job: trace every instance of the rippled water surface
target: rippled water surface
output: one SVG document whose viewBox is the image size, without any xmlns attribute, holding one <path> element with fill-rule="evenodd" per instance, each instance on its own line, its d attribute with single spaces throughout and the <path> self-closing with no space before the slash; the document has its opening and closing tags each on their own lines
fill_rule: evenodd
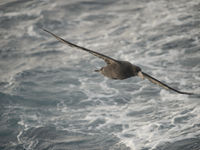
<svg viewBox="0 0 200 150">
<path fill-rule="evenodd" d="M 11 150 L 45 150 L 156 150 L 200 150 L 200 144 L 200 89 L 200 0 L 175 0 L 171 1 L 157 0 L 59 0 L 28 1 L 24 0 L 1 0 L 0 5 L 0 125 L 0 149 Z M 48 34 L 41 30 L 41 26 L 72 42 L 120 60 L 126 60 L 141 67 L 145 72 L 174 87 L 185 91 L 197 93 L 191 96 L 178 94 L 161 88 L 146 80 L 142 80 L 136 77 L 123 80 L 111 80 L 93 71 L 105 65 L 103 61 L 85 52 L 64 45 Z"/>
</svg>

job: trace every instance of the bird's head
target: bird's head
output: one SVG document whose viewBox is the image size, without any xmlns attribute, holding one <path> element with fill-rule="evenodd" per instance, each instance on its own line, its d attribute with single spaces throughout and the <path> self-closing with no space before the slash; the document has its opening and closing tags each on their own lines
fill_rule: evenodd
<svg viewBox="0 0 200 150">
<path fill-rule="evenodd" d="M 141 68 L 137 66 L 133 65 L 132 66 L 132 70 L 134 75 L 138 75 L 136 74 L 141 71 Z"/>
<path fill-rule="evenodd" d="M 133 71 L 133 76 L 138 76 L 142 78 L 144 78 L 140 67 L 133 65 L 132 69 Z"/>
</svg>

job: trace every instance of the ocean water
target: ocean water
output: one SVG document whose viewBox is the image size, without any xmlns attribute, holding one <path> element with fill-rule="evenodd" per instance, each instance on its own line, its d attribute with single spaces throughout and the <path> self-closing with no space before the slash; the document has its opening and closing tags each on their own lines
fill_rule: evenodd
<svg viewBox="0 0 200 150">
<path fill-rule="evenodd" d="M 194 0 L 116 0 L 44 0 L 40 1 L 26 0 L 1 0 L 0 5 L 0 135 L 0 150 L 7 150 L 200 150 L 200 22 L 200 0 Z M 179 90 L 198 93 L 190 96 L 178 94 L 161 88 L 146 80 L 142 80 L 136 77 L 123 80 L 111 80 L 93 71 L 105 65 L 100 59 L 80 50 L 66 46 L 40 29 L 45 28 L 62 37 L 72 42 L 120 60 L 126 60 L 141 67 L 143 71 Z"/>
</svg>

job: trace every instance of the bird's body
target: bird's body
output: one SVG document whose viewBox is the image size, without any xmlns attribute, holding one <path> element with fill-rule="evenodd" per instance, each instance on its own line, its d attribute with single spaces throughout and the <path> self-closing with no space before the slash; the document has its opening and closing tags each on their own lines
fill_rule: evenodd
<svg viewBox="0 0 200 150">
<path fill-rule="evenodd" d="M 105 76 L 112 79 L 120 79 L 120 80 L 132 77 L 137 75 L 137 74 L 141 69 L 137 66 L 133 65 L 129 62 L 125 61 L 117 61 L 117 62 L 106 65 L 108 66 L 103 67 L 99 70 L 95 70 L 95 71 L 100 72 Z"/>
<path fill-rule="evenodd" d="M 169 90 L 169 89 L 174 91 L 180 94 L 184 94 L 191 95 L 194 93 L 183 92 L 175 89 L 169 86 L 158 80 L 143 72 L 142 72 L 141 68 L 135 65 L 134 65 L 127 61 L 122 61 L 116 60 L 110 57 L 100 53 L 94 51 L 80 46 L 74 44 L 61 38 L 49 31 L 45 29 L 42 29 L 47 32 L 53 36 L 58 40 L 72 47 L 74 47 L 90 53 L 97 57 L 101 58 L 102 59 L 106 62 L 107 65 L 98 70 L 96 70 L 94 71 L 99 72 L 105 76 L 112 79 L 116 79 L 121 80 L 132 77 L 137 76 L 141 77 L 142 79 L 146 78 L 147 79 L 153 83 L 158 85 L 164 88 Z"/>
</svg>

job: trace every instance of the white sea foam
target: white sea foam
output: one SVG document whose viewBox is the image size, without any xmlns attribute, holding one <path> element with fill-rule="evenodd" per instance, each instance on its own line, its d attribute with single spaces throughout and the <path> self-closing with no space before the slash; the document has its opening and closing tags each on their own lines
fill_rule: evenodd
<svg viewBox="0 0 200 150">
<path fill-rule="evenodd" d="M 9 21 L 10 30 L 1 33 L 8 33 L 4 37 L 2 50 L 8 50 L 8 55 L 2 56 L 1 63 L 2 69 L 0 81 L 8 82 L 2 91 L 9 94 L 8 100 L 10 107 L 1 107 L 14 112 L 19 119 L 17 126 L 19 131 L 16 136 L 19 144 L 28 149 L 33 149 L 40 144 L 36 135 L 29 138 L 27 132 L 41 127 L 46 128 L 52 126 L 59 130 L 90 135 L 113 135 L 119 139 L 117 144 L 122 143 L 134 150 L 139 150 L 143 148 L 153 149 L 162 144 L 188 138 L 193 138 L 200 135 L 199 124 L 200 120 L 199 95 L 192 96 L 182 95 L 162 89 L 146 80 L 143 81 L 135 77 L 130 79 L 118 81 L 108 79 L 97 73 L 93 73 L 94 67 L 101 67 L 105 65 L 103 61 L 85 52 L 67 46 L 40 30 L 41 26 L 74 43 L 105 54 L 120 60 L 126 60 L 141 67 L 144 71 L 174 87 L 184 91 L 199 93 L 200 89 L 199 84 L 200 79 L 199 74 L 200 67 L 197 61 L 200 56 L 198 52 L 198 30 L 195 18 L 196 12 L 193 8 L 197 5 L 198 1 L 171 2 L 163 2 L 121 1 L 108 1 L 104 2 L 73 0 L 67 1 L 63 0 L 59 1 L 50 0 L 39 3 L 29 2 L 26 8 L 16 11 L 11 9 L 1 15 L 5 24 Z M 61 139 L 57 139 L 50 141 L 54 144 L 66 141 Z M 16 95 L 16 99 L 9 96 Z M 28 18 L 25 22 L 22 17 Z M 192 46 L 187 47 L 188 43 Z"/>
</svg>

